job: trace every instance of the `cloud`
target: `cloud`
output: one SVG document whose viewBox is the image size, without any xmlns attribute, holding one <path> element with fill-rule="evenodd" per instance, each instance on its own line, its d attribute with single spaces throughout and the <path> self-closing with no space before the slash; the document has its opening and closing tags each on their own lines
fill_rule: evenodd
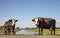
<svg viewBox="0 0 60 38">
<path fill-rule="evenodd" d="M 7 19 L 9 18 L 1 18 L 0 21 L 0 26 L 4 25 L 5 21 L 9 20 Z"/>
<path fill-rule="evenodd" d="M 60 20 L 56 20 L 56 22 L 60 22 Z"/>
<path fill-rule="evenodd" d="M 29 27 L 29 28 L 36 27 L 31 21 L 23 20 L 25 21 L 21 20 L 20 22 L 17 22 L 16 27 L 24 28 Z"/>
<path fill-rule="evenodd" d="M 60 20 L 56 20 L 56 27 L 60 27 Z"/>
<path fill-rule="evenodd" d="M 56 20 L 56 23 L 59 24 L 60 24 L 60 20 Z"/>
<path fill-rule="evenodd" d="M 9 19 L 7 18 L 3 18 L 4 21 L 7 21 Z"/>
<path fill-rule="evenodd" d="M 21 21 L 17 22 L 16 27 L 24 28 L 29 27 L 29 28 L 36 27 L 34 23 L 32 21 L 24 20 L 19 20 Z M 56 20 L 56 27 L 60 27 L 60 20 Z"/>
</svg>

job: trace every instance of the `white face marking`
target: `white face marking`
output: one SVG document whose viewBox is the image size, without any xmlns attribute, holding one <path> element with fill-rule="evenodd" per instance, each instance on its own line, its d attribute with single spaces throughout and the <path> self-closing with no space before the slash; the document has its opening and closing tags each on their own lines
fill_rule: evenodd
<svg viewBox="0 0 60 38">
<path fill-rule="evenodd" d="M 15 24 L 15 20 L 12 20 L 12 26 Z"/>
<path fill-rule="evenodd" d="M 38 18 L 36 18 L 34 23 L 37 24 L 38 24 Z"/>
</svg>

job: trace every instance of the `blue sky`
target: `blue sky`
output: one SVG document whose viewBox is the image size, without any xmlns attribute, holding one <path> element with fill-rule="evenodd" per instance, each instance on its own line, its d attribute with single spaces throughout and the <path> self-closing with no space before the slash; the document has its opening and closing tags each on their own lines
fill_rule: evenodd
<svg viewBox="0 0 60 38">
<path fill-rule="evenodd" d="M 33 19 L 31 18 L 40 17 L 46 17 L 53 18 L 57 20 L 60 20 L 60 0 L 0 0 L 0 25 L 3 25 L 6 20 L 14 18 L 14 19 L 18 19 L 20 21 L 16 23 L 16 26 L 21 28 L 26 27 L 35 27 L 31 20 Z M 58 24 L 58 26 L 59 26 L 59 25 Z"/>
</svg>

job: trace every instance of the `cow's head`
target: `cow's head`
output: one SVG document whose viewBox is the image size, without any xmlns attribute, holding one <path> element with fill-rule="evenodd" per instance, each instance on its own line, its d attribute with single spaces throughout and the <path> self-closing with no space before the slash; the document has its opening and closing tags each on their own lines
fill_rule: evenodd
<svg viewBox="0 0 60 38">
<path fill-rule="evenodd" d="M 40 26 L 38 25 L 42 23 L 44 19 L 40 17 L 36 18 L 32 19 L 32 20 L 36 26 Z"/>
<path fill-rule="evenodd" d="M 38 18 L 35 18 L 31 20 L 35 23 L 34 24 L 38 26 L 39 25 Z"/>
<path fill-rule="evenodd" d="M 15 26 L 15 23 L 19 20 L 11 19 L 9 21 L 13 27 L 14 24 Z"/>
</svg>

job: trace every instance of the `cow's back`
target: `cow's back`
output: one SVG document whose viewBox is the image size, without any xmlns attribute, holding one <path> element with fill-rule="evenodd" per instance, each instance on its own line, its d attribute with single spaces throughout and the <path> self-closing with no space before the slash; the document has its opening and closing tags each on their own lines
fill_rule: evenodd
<svg viewBox="0 0 60 38">
<path fill-rule="evenodd" d="M 55 21 L 56 23 L 55 19 L 49 18 L 42 18 L 43 22 L 42 20 L 42 25 L 39 26 L 47 29 L 48 29 L 52 26 L 55 27 Z M 43 19 L 44 19 L 44 20 L 43 21 Z"/>
</svg>

